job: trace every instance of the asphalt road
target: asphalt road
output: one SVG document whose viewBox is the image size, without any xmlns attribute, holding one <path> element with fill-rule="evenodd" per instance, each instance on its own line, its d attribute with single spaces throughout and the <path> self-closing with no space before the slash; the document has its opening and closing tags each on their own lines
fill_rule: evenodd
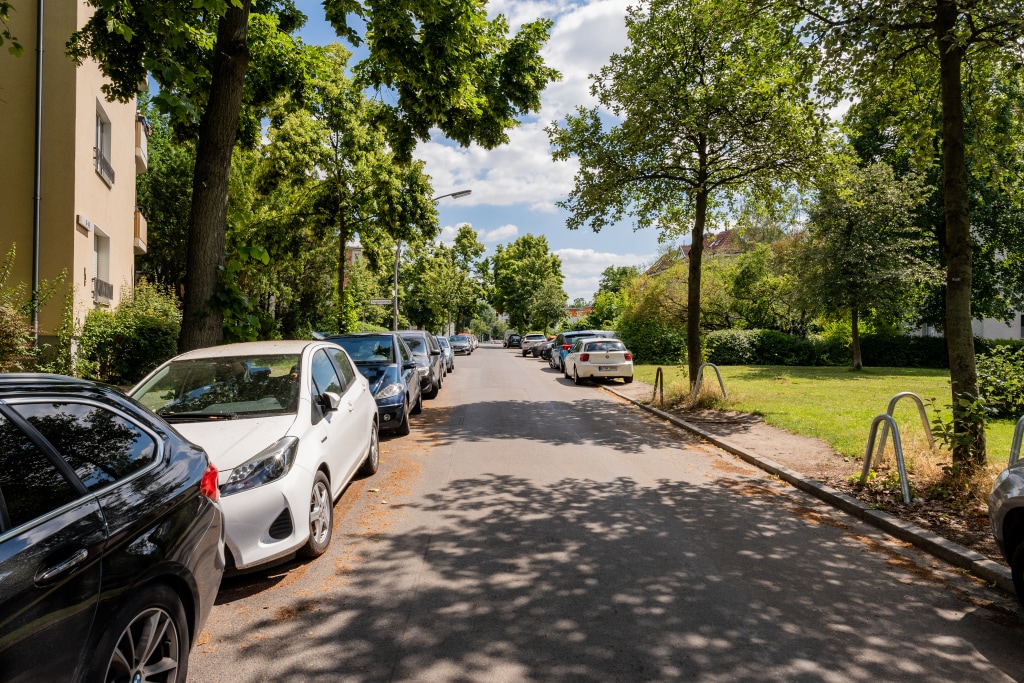
<svg viewBox="0 0 1024 683">
<path fill-rule="evenodd" d="M 482 681 L 922 681 L 1024 681 L 1024 618 L 1013 601 L 710 446 L 703 445 L 594 386 L 575 386 L 539 362 L 500 348 L 483 346 L 470 357 L 459 357 L 438 398 L 428 402 L 410 437 L 384 440 L 380 473 L 352 484 L 337 504 L 333 545 L 325 557 L 225 581 L 217 605 L 193 651 L 189 680 L 197 683 L 267 681 Z"/>
</svg>

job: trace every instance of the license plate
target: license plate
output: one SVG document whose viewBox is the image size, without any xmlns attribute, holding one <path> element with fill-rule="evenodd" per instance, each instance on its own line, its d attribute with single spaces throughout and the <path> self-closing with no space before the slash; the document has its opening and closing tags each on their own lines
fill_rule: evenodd
<svg viewBox="0 0 1024 683">
<path fill-rule="evenodd" d="M 604 372 L 608 372 L 617 370 L 615 366 L 598 366 L 598 370 Z"/>
</svg>

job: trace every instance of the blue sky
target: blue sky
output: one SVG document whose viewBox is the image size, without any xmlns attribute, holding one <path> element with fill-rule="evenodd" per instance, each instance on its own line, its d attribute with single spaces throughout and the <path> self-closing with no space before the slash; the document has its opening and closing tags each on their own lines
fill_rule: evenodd
<svg viewBox="0 0 1024 683">
<path fill-rule="evenodd" d="M 513 28 L 539 17 L 550 18 L 555 24 L 543 54 L 548 65 L 562 72 L 562 80 L 549 86 L 542 96 L 543 107 L 538 115 L 525 118 L 520 126 L 510 132 L 510 143 L 492 151 L 473 146 L 464 149 L 438 135 L 417 148 L 416 156 L 424 161 L 437 195 L 464 189 L 472 189 L 472 195 L 456 200 L 445 198 L 438 202 L 443 238 L 452 236 L 460 224 L 471 224 L 491 254 L 496 245 L 510 243 L 523 234 L 545 235 L 552 250 L 562 259 L 565 289 L 571 301 L 579 296 L 590 301 L 602 271 L 609 266 L 640 265 L 652 263 L 659 249 L 656 230 L 633 231 L 630 224 L 622 224 L 595 234 L 590 230 L 571 231 L 565 227 L 566 213 L 555 205 L 571 191 L 575 164 L 552 161 L 545 126 L 572 111 L 577 105 L 592 106 L 596 103 L 589 95 L 589 74 L 597 72 L 610 56 L 627 45 L 624 22 L 628 0 L 596 0 L 580 2 L 561 0 L 495 0 L 488 4 L 491 14 L 504 14 Z M 318 0 L 297 0 L 297 5 L 309 19 L 300 34 L 307 44 L 325 44 L 337 40 Z"/>
</svg>

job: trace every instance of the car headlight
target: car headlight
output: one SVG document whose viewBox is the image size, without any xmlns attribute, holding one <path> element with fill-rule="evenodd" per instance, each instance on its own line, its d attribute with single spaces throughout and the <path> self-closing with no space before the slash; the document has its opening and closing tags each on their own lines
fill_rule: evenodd
<svg viewBox="0 0 1024 683">
<path fill-rule="evenodd" d="M 428 366 L 422 366 L 417 368 L 418 371 L 421 376 L 426 376 L 428 375 L 430 371 L 430 367 Z"/>
<path fill-rule="evenodd" d="M 295 437 L 284 437 L 249 460 L 235 468 L 227 481 L 221 488 L 221 495 L 226 496 L 237 492 L 255 488 L 274 481 L 288 474 L 294 462 L 299 440 Z"/>
<path fill-rule="evenodd" d="M 379 392 L 374 395 L 375 399 L 386 399 L 401 395 L 405 391 L 401 383 L 393 383 L 382 388 Z"/>
</svg>

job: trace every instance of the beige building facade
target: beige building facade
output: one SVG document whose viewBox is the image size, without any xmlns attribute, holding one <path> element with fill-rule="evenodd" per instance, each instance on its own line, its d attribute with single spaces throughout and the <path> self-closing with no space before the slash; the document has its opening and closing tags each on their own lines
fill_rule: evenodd
<svg viewBox="0 0 1024 683">
<path fill-rule="evenodd" d="M 65 295 L 73 291 L 75 320 L 81 322 L 89 308 L 117 306 L 124 288 L 134 286 L 134 257 L 146 251 L 146 223 L 136 208 L 136 174 L 145 171 L 147 163 L 146 125 L 136 117 L 136 103 L 107 102 L 101 90 L 104 80 L 96 63 L 86 62 L 77 67 L 65 53 L 66 40 L 91 16 L 87 4 L 74 0 L 51 0 L 45 3 L 41 93 L 38 217 L 36 221 L 37 36 L 37 3 L 17 3 L 11 17 L 11 28 L 26 50 L 18 58 L 0 49 L 0 123 L 4 132 L 4 162 L 0 166 L 0 251 L 6 253 L 14 243 L 17 253 L 8 285 L 33 285 L 33 262 L 38 259 L 38 280 L 52 282 L 64 275 L 64 287 L 39 313 L 39 338 L 51 338 L 61 326 Z M 33 248 L 38 234 L 38 250 Z"/>
</svg>

